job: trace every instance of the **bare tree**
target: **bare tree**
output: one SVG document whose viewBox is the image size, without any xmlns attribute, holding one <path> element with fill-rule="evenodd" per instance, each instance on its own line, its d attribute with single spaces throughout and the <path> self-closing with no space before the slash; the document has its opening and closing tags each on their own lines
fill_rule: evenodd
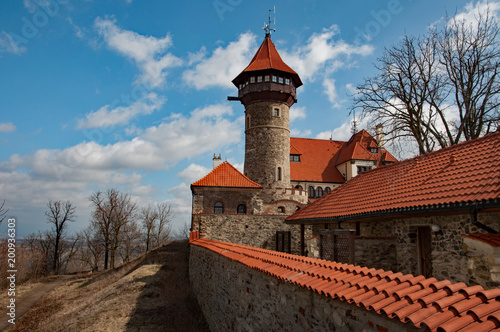
<svg viewBox="0 0 500 332">
<path fill-rule="evenodd" d="M 82 231 L 81 237 L 84 241 L 85 245 L 80 252 L 80 260 L 89 265 L 92 270 L 98 270 L 104 251 L 104 239 L 99 229 L 95 228 L 95 224 L 92 224 Z"/>
<path fill-rule="evenodd" d="M 125 263 L 129 262 L 131 258 L 133 258 L 135 254 L 138 254 L 141 250 L 141 233 L 135 220 L 133 220 L 126 225 L 125 225 L 121 233 L 121 244 L 120 248 L 119 253 L 123 262 Z"/>
<path fill-rule="evenodd" d="M 53 246 L 52 235 L 50 231 L 43 233 L 39 231 L 38 234 L 32 233 L 25 237 L 24 240 L 23 246 L 27 248 L 30 257 L 27 275 L 28 275 L 28 278 L 38 278 L 49 274 L 52 263 Z"/>
<path fill-rule="evenodd" d="M 154 232 L 155 238 L 155 245 L 156 247 L 160 246 L 168 241 L 171 231 L 170 223 L 173 217 L 173 211 L 172 206 L 166 203 L 158 203 L 156 207 L 158 216 L 158 222 Z"/>
<path fill-rule="evenodd" d="M 456 144 L 463 138 L 469 140 L 477 138 L 489 132 L 495 131 L 500 119 L 499 105 L 500 81 L 500 47 L 498 39 L 500 28 L 495 18 L 490 15 L 489 10 L 484 13 L 478 13 L 475 18 L 475 22 L 470 22 L 456 18 L 448 19 L 439 39 L 440 49 L 442 53 L 441 62 L 447 73 L 448 83 L 454 103 L 457 107 L 459 120 L 455 128 L 455 136 L 452 144 Z"/>
<path fill-rule="evenodd" d="M 500 51 L 498 43 L 499 28 L 497 22 L 487 14 L 476 17 L 475 25 L 454 18 L 448 21 L 442 30 L 433 29 L 423 37 L 413 37 L 405 36 L 401 42 L 387 49 L 376 65 L 378 74 L 359 85 L 353 103 L 353 110 L 361 110 L 364 117 L 371 115 L 374 121 L 382 123 L 389 140 L 398 140 L 410 138 L 416 143 L 421 154 L 458 143 L 463 140 L 470 140 L 495 130 L 499 122 L 499 91 Z"/>
<path fill-rule="evenodd" d="M 154 229 L 156 225 L 156 222 L 158 218 L 158 212 L 152 206 L 148 206 L 141 209 L 140 217 L 144 231 L 144 235 L 146 247 L 145 249 L 147 253 L 150 249 L 153 236 Z"/>
<path fill-rule="evenodd" d="M 90 196 L 90 200 L 95 208 L 91 222 L 101 233 L 104 240 L 104 268 L 108 269 L 108 263 L 111 268 L 114 268 L 116 254 L 120 244 L 120 234 L 124 226 L 133 219 L 136 208 L 135 202 L 133 202 L 128 194 L 120 193 L 117 189 L 113 188 L 108 190 L 104 193 L 99 190 Z"/>
<path fill-rule="evenodd" d="M 75 215 L 75 208 L 70 201 L 63 202 L 61 201 L 49 201 L 47 205 L 49 210 L 45 212 L 48 221 L 52 226 L 52 230 L 51 239 L 53 242 L 52 267 L 54 273 L 58 274 L 60 269 L 62 256 L 67 247 L 61 243 L 65 234 L 67 223 L 74 221 Z"/>
</svg>

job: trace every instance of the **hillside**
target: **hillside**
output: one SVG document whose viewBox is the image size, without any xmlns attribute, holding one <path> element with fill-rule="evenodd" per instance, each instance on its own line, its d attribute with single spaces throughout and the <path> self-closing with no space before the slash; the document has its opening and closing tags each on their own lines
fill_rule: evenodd
<svg viewBox="0 0 500 332">
<path fill-rule="evenodd" d="M 189 248 L 187 242 L 175 242 L 149 253 L 119 268 L 90 276 L 77 277 L 63 283 L 47 294 L 29 311 L 19 319 L 15 328 L 8 331 L 204 331 L 208 329 L 189 284 L 188 271 L 188 258 Z"/>
</svg>

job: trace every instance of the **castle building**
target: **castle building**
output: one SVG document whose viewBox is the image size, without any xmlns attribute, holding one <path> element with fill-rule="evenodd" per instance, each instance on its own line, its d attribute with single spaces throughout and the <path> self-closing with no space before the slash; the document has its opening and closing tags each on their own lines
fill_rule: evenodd
<svg viewBox="0 0 500 332">
<path fill-rule="evenodd" d="M 379 166 L 398 161 L 365 130 L 357 132 L 348 142 L 290 137 L 289 121 L 290 107 L 297 102 L 296 91 L 302 84 L 300 76 L 281 59 L 268 31 L 264 40 L 248 66 L 232 81 L 238 90 L 238 97 L 228 97 L 228 100 L 239 100 L 245 107 L 245 157 L 243 173 L 214 155 L 214 169 L 207 175 L 191 185 L 193 197 L 191 231 L 199 231 L 201 237 L 281 251 L 298 253 L 306 238 L 312 236 L 312 228 L 304 229 L 284 223 L 284 218 L 360 173 Z M 378 141 L 383 143 L 382 128 L 378 128 Z"/>
</svg>

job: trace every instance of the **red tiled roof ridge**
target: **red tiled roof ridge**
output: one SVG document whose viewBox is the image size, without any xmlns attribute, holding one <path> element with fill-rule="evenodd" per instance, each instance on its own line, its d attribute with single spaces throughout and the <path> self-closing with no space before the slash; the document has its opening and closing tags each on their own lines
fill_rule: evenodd
<svg viewBox="0 0 500 332">
<path fill-rule="evenodd" d="M 392 318 L 397 318 L 404 323 L 420 327 L 424 325 L 433 330 L 455 324 L 461 328 L 472 327 L 485 321 L 480 317 L 494 317 L 500 325 L 500 289 L 485 290 L 480 286 L 467 287 L 464 283 L 452 283 L 448 280 L 437 281 L 433 278 L 428 278 L 358 266 L 287 254 L 274 251 L 202 238 L 190 243 L 210 250 L 235 261 L 284 281 L 306 288 L 319 294 L 341 300 Z"/>
<path fill-rule="evenodd" d="M 477 162 L 478 156 L 463 152 L 467 147 L 482 143 L 487 144 L 492 144 L 496 147 L 500 147 L 495 140 L 500 140 L 500 131 L 476 139 L 463 142 L 443 149 L 375 168 L 357 175 L 356 177 L 336 188 L 316 201 L 286 218 L 288 220 L 309 219 L 302 216 L 320 206 L 327 208 L 329 198 L 334 192 L 340 195 L 353 191 L 373 179 L 385 179 L 391 186 L 398 187 L 398 199 L 396 205 L 385 199 L 396 191 L 395 187 L 392 191 L 377 192 L 377 186 L 372 186 L 371 192 L 364 194 L 378 194 L 379 196 L 366 201 L 363 206 L 359 205 L 352 211 L 343 211 L 341 216 L 349 216 L 385 211 L 397 210 L 408 207 L 425 207 L 456 203 L 489 200 L 487 188 L 498 185 L 499 181 L 497 177 L 491 175 L 491 168 L 486 172 L 478 172 L 472 175 L 483 174 L 491 177 L 488 183 L 481 183 L 483 191 L 476 192 L 473 197 L 468 196 L 467 200 L 455 200 L 448 196 L 444 195 L 439 196 L 440 201 L 433 199 L 431 204 L 429 199 L 423 201 L 415 200 L 415 193 L 412 189 L 418 179 L 411 177 L 414 172 L 419 172 L 422 178 L 428 177 L 431 184 L 426 184 L 427 180 L 420 179 L 419 186 L 426 186 L 426 191 L 430 188 L 437 188 L 434 195 L 442 191 L 442 183 L 432 183 L 432 177 L 438 175 L 444 168 L 455 164 L 466 156 L 471 160 L 468 165 Z M 453 160 L 449 162 L 443 162 L 435 172 L 424 171 L 426 160 L 436 161 L 444 155 L 445 160 L 447 155 L 454 155 Z M 400 183 L 398 176 L 402 177 L 407 176 L 408 183 Z M 492 172 L 500 172 L 499 163 Z M 467 183 L 459 183 L 455 186 L 468 186 Z M 479 187 L 474 182 L 474 188 Z M 456 188 L 453 192 L 460 192 Z M 457 174 L 455 170 L 451 175 Z"/>
<path fill-rule="evenodd" d="M 500 247 L 500 233 L 470 233 L 468 234 L 463 234 L 460 236 L 482 241 L 480 242 L 486 243 L 494 247 Z"/>
<path fill-rule="evenodd" d="M 275 69 L 294 74 L 298 74 L 294 70 L 287 65 L 281 58 L 274 45 L 270 37 L 266 37 L 249 64 L 243 71 L 244 72 L 258 70 Z M 258 61 L 263 62 L 267 62 L 269 65 L 263 67 L 259 66 L 255 66 Z"/>
<path fill-rule="evenodd" d="M 247 177 L 232 165 L 226 161 L 220 164 L 203 178 L 191 184 L 192 187 L 200 187 L 209 186 L 235 188 L 262 188 L 262 186 Z"/>
</svg>

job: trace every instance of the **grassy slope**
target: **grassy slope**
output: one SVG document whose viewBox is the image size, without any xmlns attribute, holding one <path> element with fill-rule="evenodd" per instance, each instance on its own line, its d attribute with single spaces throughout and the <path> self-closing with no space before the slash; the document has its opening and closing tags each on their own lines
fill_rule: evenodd
<svg viewBox="0 0 500 332">
<path fill-rule="evenodd" d="M 88 277 L 77 278 L 67 282 L 45 295 L 37 305 L 20 318 L 14 331 L 209 331 L 189 285 L 188 268 L 188 242 L 174 242 L 117 269 Z"/>
</svg>

